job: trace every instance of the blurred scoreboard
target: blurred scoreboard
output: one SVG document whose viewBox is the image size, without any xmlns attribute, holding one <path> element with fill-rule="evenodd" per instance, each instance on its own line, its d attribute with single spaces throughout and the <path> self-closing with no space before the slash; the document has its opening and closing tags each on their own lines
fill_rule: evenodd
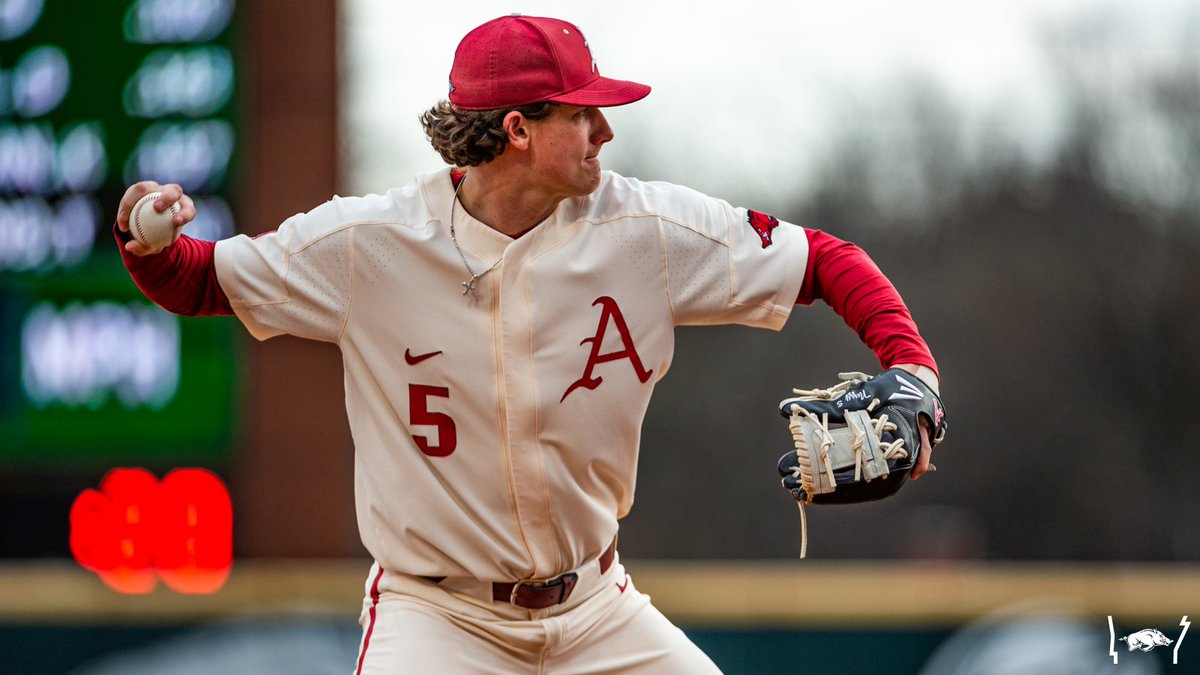
<svg viewBox="0 0 1200 675">
<path fill-rule="evenodd" d="M 124 271 L 111 231 L 119 199 L 128 185 L 142 179 L 180 183 L 197 201 L 198 218 L 183 231 L 193 237 L 215 240 L 235 233 L 232 201 L 238 163 L 236 26 L 234 0 L 0 0 L 0 466 L 53 462 L 177 464 L 220 462 L 232 435 L 236 369 L 234 345 L 237 329 L 232 319 L 180 319 L 144 300 Z"/>
</svg>

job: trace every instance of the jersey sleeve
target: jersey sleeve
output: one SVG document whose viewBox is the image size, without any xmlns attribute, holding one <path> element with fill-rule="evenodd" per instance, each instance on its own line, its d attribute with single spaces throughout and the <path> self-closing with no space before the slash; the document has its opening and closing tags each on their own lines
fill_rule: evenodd
<svg viewBox="0 0 1200 675">
<path fill-rule="evenodd" d="M 808 254 L 808 242 L 802 228 L 751 210 L 734 207 L 726 202 L 673 186 L 669 199 L 674 203 L 663 212 L 662 225 L 670 301 L 677 325 L 693 325 L 735 323 L 778 330 L 783 326 L 791 312 L 803 281 Z"/>
<path fill-rule="evenodd" d="M 123 262 L 133 281 L 145 296 L 167 311 L 184 316 L 221 316 L 234 314 L 227 298 L 219 286 L 213 262 L 214 243 L 191 238 L 182 234 L 177 241 L 159 254 L 139 257 L 124 249 L 124 245 L 133 238 L 128 232 L 122 231 L 114 222 L 113 231 Z"/>
<path fill-rule="evenodd" d="M 809 246 L 809 256 L 804 284 L 797 299 L 797 304 L 809 304 L 818 299 L 824 300 L 878 357 L 881 366 L 886 368 L 899 364 L 917 365 L 930 371 L 921 377 L 927 381 L 930 374 L 936 379 L 937 366 L 927 345 L 921 336 L 908 308 L 897 290 L 880 269 L 860 247 L 819 230 L 806 229 Z"/>
<path fill-rule="evenodd" d="M 217 243 L 214 254 L 217 277 L 235 314 L 259 341 L 282 334 L 330 342 L 338 342 L 346 323 L 352 294 L 350 246 L 353 230 L 339 199 L 335 199 L 311 211 L 288 219 L 275 231 L 253 238 L 241 235 Z"/>
</svg>

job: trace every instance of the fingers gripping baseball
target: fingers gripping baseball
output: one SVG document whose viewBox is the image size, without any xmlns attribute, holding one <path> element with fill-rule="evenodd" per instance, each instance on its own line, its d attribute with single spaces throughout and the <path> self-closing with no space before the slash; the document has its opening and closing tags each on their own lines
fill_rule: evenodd
<svg viewBox="0 0 1200 675">
<path fill-rule="evenodd" d="M 158 194 L 152 203 L 147 203 L 142 209 L 151 209 L 152 213 L 142 213 L 149 218 L 160 222 L 160 226 L 170 228 L 174 234 L 165 241 L 161 240 L 164 235 L 154 237 L 148 232 L 133 232 L 134 237 L 124 244 L 125 250 L 137 256 L 143 256 L 157 254 L 173 241 L 180 229 L 195 218 L 196 212 L 194 203 L 190 196 L 186 195 L 178 184 L 161 185 L 152 181 L 142 181 L 129 187 L 120 201 L 116 219 L 118 229 L 122 232 L 131 232 L 135 211 L 141 200 L 149 195 Z M 154 215 L 164 216 L 161 220 Z M 164 217 L 170 213 L 169 219 Z"/>
</svg>

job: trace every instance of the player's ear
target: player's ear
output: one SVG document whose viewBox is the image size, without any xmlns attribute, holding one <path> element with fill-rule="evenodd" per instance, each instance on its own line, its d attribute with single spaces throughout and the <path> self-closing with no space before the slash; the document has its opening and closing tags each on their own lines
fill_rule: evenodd
<svg viewBox="0 0 1200 675">
<path fill-rule="evenodd" d="M 505 117 L 502 122 L 502 127 L 506 134 L 508 139 L 509 145 L 519 150 L 524 150 L 528 148 L 529 140 L 529 121 L 524 115 L 517 111 L 510 111 Z"/>
</svg>

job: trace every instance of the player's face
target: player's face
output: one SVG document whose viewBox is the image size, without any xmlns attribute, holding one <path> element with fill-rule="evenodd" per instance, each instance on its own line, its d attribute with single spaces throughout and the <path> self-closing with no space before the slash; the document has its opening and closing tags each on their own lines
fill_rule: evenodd
<svg viewBox="0 0 1200 675">
<path fill-rule="evenodd" d="M 598 156 L 602 145 L 613 139 L 613 133 L 599 108 L 586 108 L 560 104 L 549 117 L 531 122 L 531 145 L 533 164 L 539 181 L 543 182 L 545 187 L 564 196 L 580 196 L 589 194 L 599 186 L 601 168 Z"/>
</svg>

